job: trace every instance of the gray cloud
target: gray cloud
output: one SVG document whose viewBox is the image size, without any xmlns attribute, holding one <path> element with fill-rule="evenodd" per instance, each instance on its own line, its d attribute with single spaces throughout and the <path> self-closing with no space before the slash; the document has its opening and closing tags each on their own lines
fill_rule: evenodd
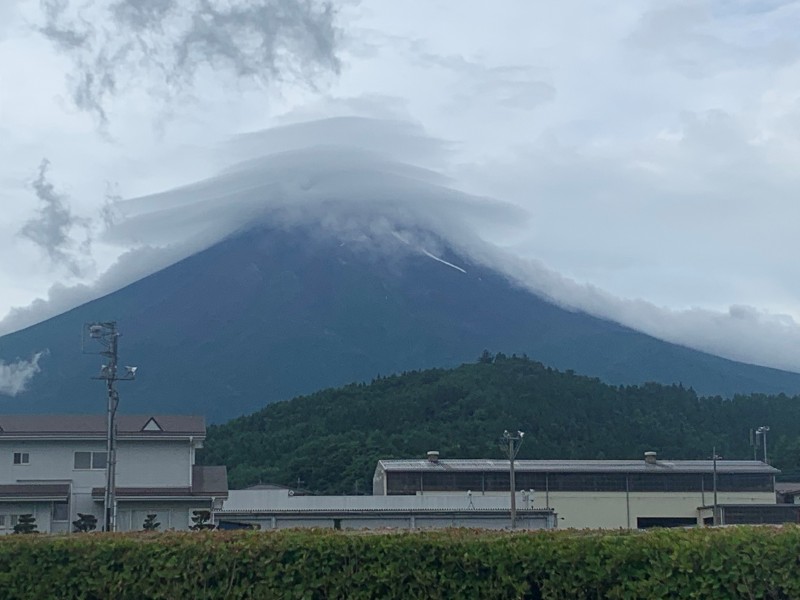
<svg viewBox="0 0 800 600">
<path fill-rule="evenodd" d="M 41 352 L 34 355 L 29 361 L 21 360 L 9 363 L 0 360 L 0 395 L 12 396 L 13 397 L 18 395 L 26 390 L 28 384 L 35 375 L 41 371 L 39 364 L 40 359 L 43 354 Z"/>
<path fill-rule="evenodd" d="M 32 185 L 40 204 L 35 217 L 27 221 L 18 234 L 31 241 L 47 253 L 53 264 L 66 267 L 72 275 L 80 276 L 92 265 L 89 257 L 91 244 L 90 225 L 89 221 L 76 216 L 72 213 L 66 196 L 57 192 L 54 186 L 46 177 L 50 162 L 45 159 L 40 165 L 38 175 Z M 82 242 L 76 242 L 73 236 L 75 230 L 81 230 L 86 234 Z"/>
<path fill-rule="evenodd" d="M 143 88 L 156 97 L 168 101 L 190 92 L 199 72 L 205 68 L 242 80 L 257 80 L 262 83 L 290 78 L 310 83 L 323 71 L 338 71 L 333 6 L 324 0 L 120 0 L 92 0 L 82 3 L 72 0 L 42 0 L 44 22 L 38 30 L 73 61 L 73 69 L 68 79 L 73 100 L 79 109 L 93 113 L 103 125 L 108 121 L 107 106 L 111 98 L 131 87 Z"/>
</svg>

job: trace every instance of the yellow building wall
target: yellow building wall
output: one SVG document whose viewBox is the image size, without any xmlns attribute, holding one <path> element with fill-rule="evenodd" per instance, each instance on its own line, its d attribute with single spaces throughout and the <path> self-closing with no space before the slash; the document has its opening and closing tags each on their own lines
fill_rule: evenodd
<svg viewBox="0 0 800 600">
<path fill-rule="evenodd" d="M 558 514 L 558 528 L 573 528 L 636 529 L 638 517 L 680 517 L 699 519 L 698 507 L 713 504 L 713 494 L 708 494 L 677 492 L 664 492 L 630 493 L 626 499 L 626 492 L 549 492 L 549 506 Z M 727 492 L 718 494 L 718 504 L 774 504 L 776 500 L 773 492 Z M 535 493 L 533 508 L 545 508 L 548 500 L 543 492 Z"/>
<path fill-rule="evenodd" d="M 559 529 L 571 528 L 582 529 L 637 529 L 637 517 L 654 517 L 669 518 L 674 517 L 693 518 L 701 522 L 699 507 L 713 505 L 713 492 L 631 492 L 626 500 L 626 492 L 550 492 L 548 496 L 544 491 L 534 491 L 534 501 L 531 505 L 528 493 L 520 491 L 517 495 L 517 508 L 553 508 L 557 514 Z M 776 497 L 774 492 L 718 492 L 718 504 L 776 504 Z M 455 495 L 464 496 L 464 492 L 438 492 L 425 492 L 431 495 Z M 480 495 L 509 497 L 508 492 L 487 492 Z"/>
</svg>

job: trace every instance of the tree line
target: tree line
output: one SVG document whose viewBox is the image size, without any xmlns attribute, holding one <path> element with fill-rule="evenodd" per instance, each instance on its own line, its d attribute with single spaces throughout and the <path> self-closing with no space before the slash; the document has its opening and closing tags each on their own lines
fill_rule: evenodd
<svg viewBox="0 0 800 600">
<path fill-rule="evenodd" d="M 497 442 L 505 429 L 526 432 L 519 459 L 633 459 L 652 449 L 665 459 L 709 459 L 713 448 L 726 459 L 753 459 L 755 450 L 750 444 L 750 429 L 770 425 L 768 449 L 770 461 L 788 477 L 800 474 L 800 398 L 783 395 L 741 394 L 730 399 L 698 396 L 690 386 L 655 384 L 613 386 L 596 379 L 553 369 L 529 358 L 484 352 L 476 362 L 451 369 L 432 369 L 402 373 L 271 404 L 256 413 L 211 427 L 200 460 L 206 464 L 227 464 L 232 489 L 260 483 L 278 484 L 319 493 L 370 493 L 373 470 L 379 459 L 424 457 L 427 450 L 438 450 L 442 458 L 503 458 Z"/>
</svg>

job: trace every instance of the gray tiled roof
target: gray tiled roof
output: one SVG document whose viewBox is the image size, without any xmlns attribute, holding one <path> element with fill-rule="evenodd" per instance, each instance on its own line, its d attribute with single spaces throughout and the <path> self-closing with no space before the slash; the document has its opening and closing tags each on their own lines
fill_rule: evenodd
<svg viewBox="0 0 800 600">
<path fill-rule="evenodd" d="M 651 473 L 662 472 L 685 473 L 713 472 L 713 460 L 679 460 L 673 461 L 659 460 L 654 464 L 649 464 L 642 460 L 516 460 L 515 470 L 521 472 L 556 472 Z M 475 459 L 441 459 L 437 462 L 432 462 L 426 459 L 401 459 L 399 460 L 380 460 L 377 465 L 385 471 L 445 472 L 450 471 L 471 471 L 476 472 L 509 471 L 509 460 Z M 717 469 L 719 473 L 761 473 L 778 474 L 778 470 L 759 461 L 717 460 Z"/>
<path fill-rule="evenodd" d="M 228 494 L 228 487 L 227 468 L 224 466 L 193 466 L 192 483 L 192 491 L 194 494 L 220 496 Z"/>
<path fill-rule="evenodd" d="M 106 436 L 106 414 L 80 415 L 48 415 L 0 415 L 0 437 L 7 437 L 29 435 Z M 201 436 L 205 435 L 205 422 L 203 416 L 181 415 L 118 415 L 116 420 L 120 437 L 135 435 L 194 435 Z M 143 431 L 143 427 L 153 418 L 162 431 Z"/>
</svg>

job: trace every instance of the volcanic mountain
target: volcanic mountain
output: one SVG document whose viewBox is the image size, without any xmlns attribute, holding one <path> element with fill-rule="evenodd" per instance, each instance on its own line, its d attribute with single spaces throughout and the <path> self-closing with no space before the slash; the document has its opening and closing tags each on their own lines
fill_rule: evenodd
<svg viewBox="0 0 800 600">
<path fill-rule="evenodd" d="M 484 349 L 521 354 L 561 369 L 571 369 L 612 383 L 665 382 L 691 386 L 700 393 L 729 395 L 738 392 L 800 392 L 800 375 L 731 361 L 662 341 L 608 321 L 563 309 L 512 283 L 506 277 L 438 243 L 433 251 L 398 241 L 376 249 L 373 239 L 347 239 L 306 226 L 272 227 L 261 226 L 241 232 L 115 292 L 33 326 L 0 338 L 0 357 L 26 357 L 45 348 L 49 351 L 41 360 L 42 370 L 19 398 L 7 401 L 4 410 L 39 412 L 98 412 L 104 407 L 104 386 L 90 378 L 98 373 L 102 358 L 81 353 L 81 329 L 85 322 L 116 320 L 123 335 L 120 340 L 121 363 L 139 366 L 136 382 L 119 384 L 124 412 L 197 412 L 216 422 L 255 410 L 268 403 L 328 387 L 411 369 L 453 365 L 477 359 Z"/>
</svg>

